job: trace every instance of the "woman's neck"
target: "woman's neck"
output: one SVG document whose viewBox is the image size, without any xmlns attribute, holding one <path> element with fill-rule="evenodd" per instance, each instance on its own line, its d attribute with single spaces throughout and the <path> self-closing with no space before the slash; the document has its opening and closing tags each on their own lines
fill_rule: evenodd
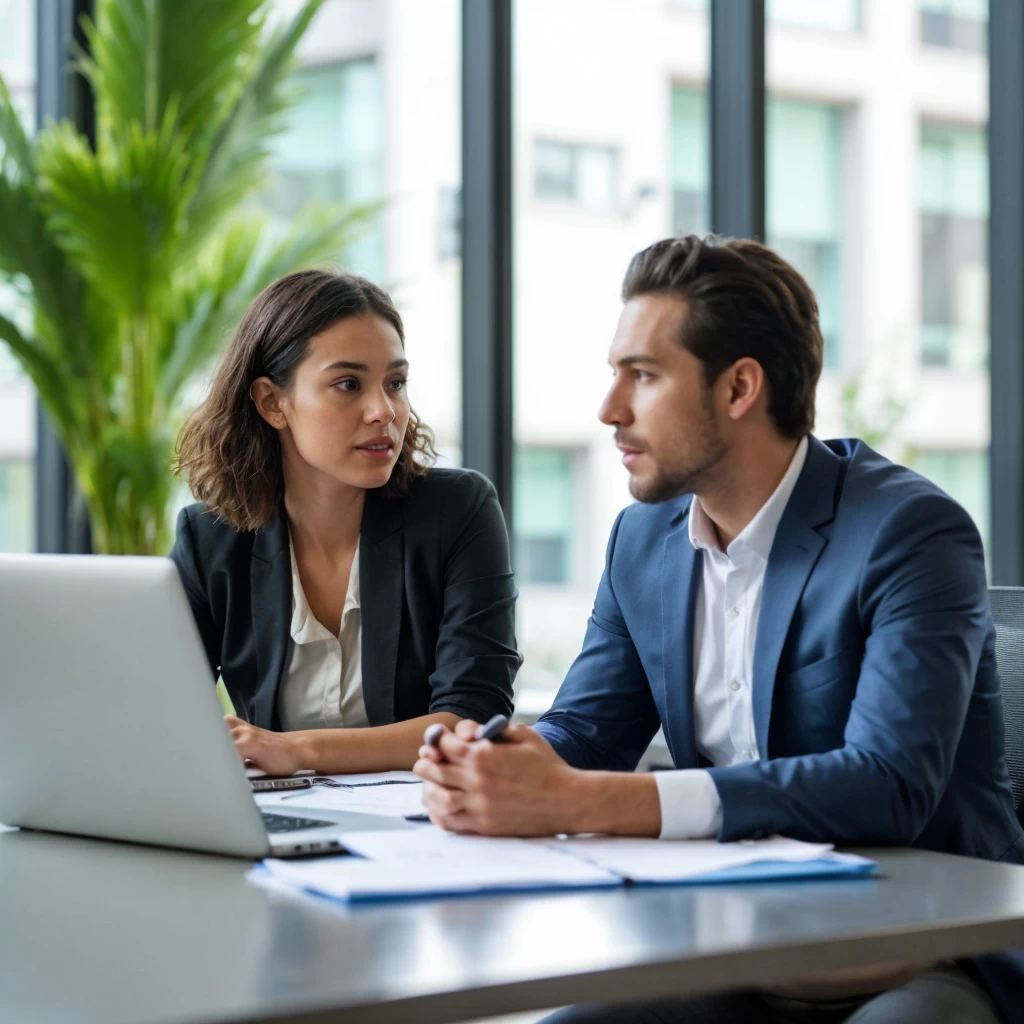
<svg viewBox="0 0 1024 1024">
<path fill-rule="evenodd" d="M 351 551 L 357 543 L 361 528 L 366 492 L 364 488 L 350 486 L 304 467 L 304 472 L 298 471 L 285 460 L 283 466 L 284 502 L 293 541 L 301 549 L 331 559 Z"/>
</svg>

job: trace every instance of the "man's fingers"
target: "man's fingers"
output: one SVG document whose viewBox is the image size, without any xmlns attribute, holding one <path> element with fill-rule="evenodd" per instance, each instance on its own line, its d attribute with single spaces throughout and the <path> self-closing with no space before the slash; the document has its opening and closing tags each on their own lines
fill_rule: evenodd
<svg viewBox="0 0 1024 1024">
<path fill-rule="evenodd" d="M 425 785 L 423 795 L 423 804 L 431 816 L 447 817 L 463 810 L 465 805 L 465 794 L 458 790 L 447 788 L 429 781 Z"/>
<path fill-rule="evenodd" d="M 464 770 L 460 766 L 442 761 L 438 763 L 421 758 L 414 766 L 413 771 L 428 783 L 450 789 L 464 790 L 467 784 Z"/>
<path fill-rule="evenodd" d="M 438 747 L 441 755 L 448 760 L 455 763 L 464 761 L 471 748 L 470 744 L 452 732 L 446 730 L 442 735 Z"/>
</svg>

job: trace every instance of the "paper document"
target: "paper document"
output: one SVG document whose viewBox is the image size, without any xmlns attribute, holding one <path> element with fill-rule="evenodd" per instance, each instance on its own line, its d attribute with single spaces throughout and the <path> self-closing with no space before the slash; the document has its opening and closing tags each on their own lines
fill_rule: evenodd
<svg viewBox="0 0 1024 1024">
<path fill-rule="evenodd" d="M 668 840 L 599 836 L 538 840 L 551 848 L 559 848 L 635 882 L 676 882 L 760 862 L 802 862 L 833 856 L 831 844 L 813 844 L 777 837 L 762 840 L 722 843 L 712 840 Z"/>
<path fill-rule="evenodd" d="M 352 811 L 394 817 L 404 817 L 423 813 L 422 798 L 423 785 L 421 780 L 410 772 L 392 772 L 369 775 L 337 775 L 327 777 L 340 785 L 333 787 L 316 782 L 310 789 L 277 791 L 255 794 L 256 803 L 264 810 L 280 808 L 291 811 L 311 810 Z"/>
<path fill-rule="evenodd" d="M 342 900 L 375 900 L 430 895 L 620 886 L 621 877 L 569 854 L 526 840 L 453 835 L 438 829 L 426 828 L 406 831 L 344 833 L 340 840 L 356 856 L 319 858 L 299 861 L 268 859 L 262 863 L 271 884 L 287 883 L 304 891 Z M 259 868 L 250 877 L 259 884 L 262 880 Z"/>
</svg>

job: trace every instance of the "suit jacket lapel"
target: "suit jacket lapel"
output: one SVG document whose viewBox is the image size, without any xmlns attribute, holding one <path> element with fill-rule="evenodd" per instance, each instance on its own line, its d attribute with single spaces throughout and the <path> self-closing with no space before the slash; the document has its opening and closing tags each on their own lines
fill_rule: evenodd
<svg viewBox="0 0 1024 1024">
<path fill-rule="evenodd" d="M 697 759 L 693 713 L 693 636 L 695 603 L 702 577 L 702 559 L 689 540 L 687 524 L 688 505 L 673 524 L 675 528 L 665 536 L 662 564 L 662 686 L 664 695 L 666 736 L 677 768 L 696 767 Z"/>
<path fill-rule="evenodd" d="M 369 723 L 372 727 L 395 722 L 395 680 L 404 591 L 403 519 L 400 501 L 384 499 L 371 490 L 367 495 L 362 524 L 360 550 L 360 593 L 361 609 L 363 697 Z"/>
<path fill-rule="evenodd" d="M 827 542 L 826 538 L 815 529 L 834 518 L 843 461 L 811 435 L 805 464 L 778 526 L 765 573 L 754 657 L 752 701 L 756 740 L 761 758 L 771 757 L 768 741 L 774 686 L 782 653 L 792 619 L 808 578 Z"/>
<path fill-rule="evenodd" d="M 292 590 L 287 520 L 280 506 L 272 522 L 255 536 L 250 561 L 251 610 L 254 633 L 256 684 L 251 722 L 264 729 L 280 729 L 276 698 L 286 665 L 286 657 L 291 647 L 290 628 Z"/>
</svg>

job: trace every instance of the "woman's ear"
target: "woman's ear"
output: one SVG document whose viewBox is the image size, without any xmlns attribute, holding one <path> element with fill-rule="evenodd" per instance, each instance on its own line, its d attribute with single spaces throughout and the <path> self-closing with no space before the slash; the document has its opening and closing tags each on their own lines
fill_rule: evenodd
<svg viewBox="0 0 1024 1024">
<path fill-rule="evenodd" d="M 281 405 L 279 388 L 266 376 L 255 379 L 250 388 L 250 396 L 260 415 L 269 425 L 278 430 L 284 429 L 287 425 L 287 419 Z"/>
</svg>

